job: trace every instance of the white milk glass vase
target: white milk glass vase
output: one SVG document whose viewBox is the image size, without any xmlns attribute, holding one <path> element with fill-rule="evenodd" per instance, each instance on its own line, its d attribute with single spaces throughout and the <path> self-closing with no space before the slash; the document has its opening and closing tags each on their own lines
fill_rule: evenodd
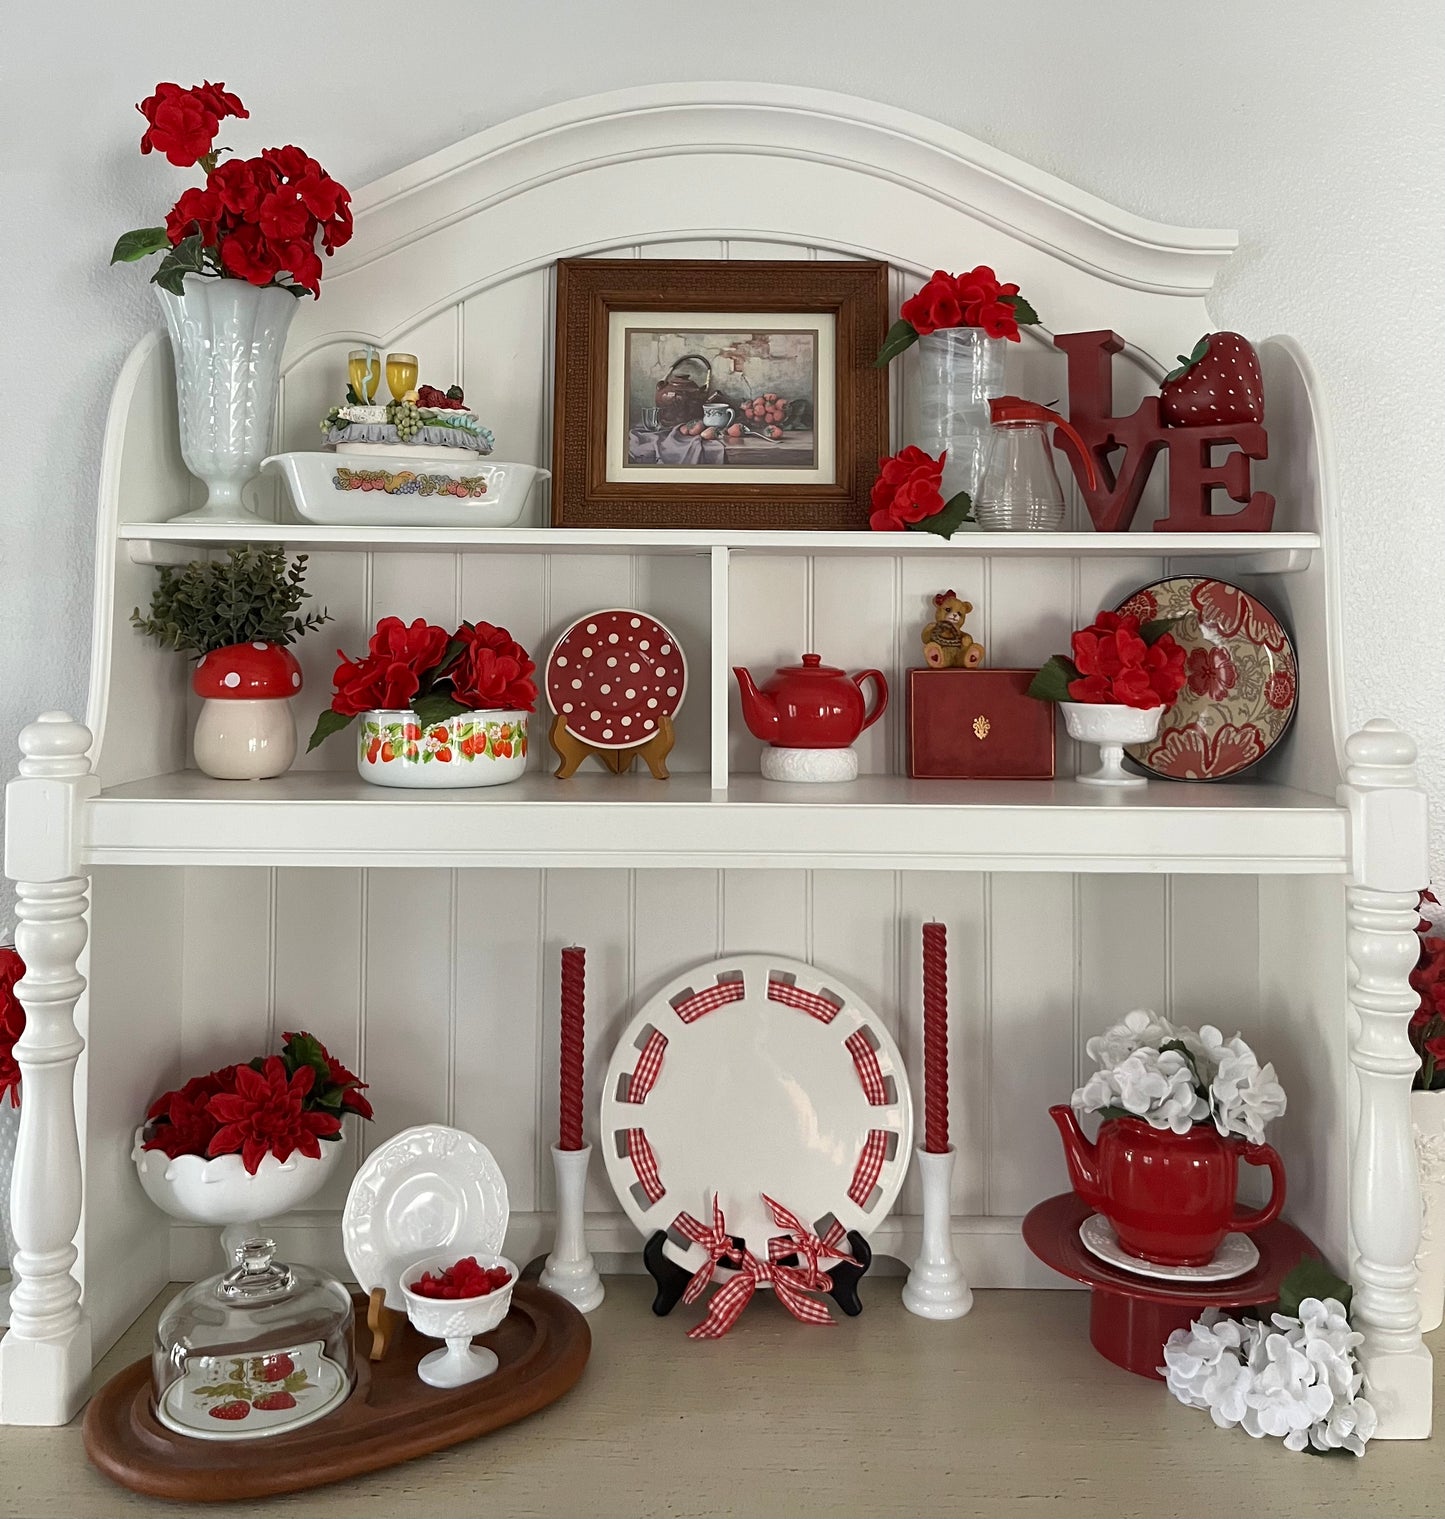
<svg viewBox="0 0 1445 1519">
<path fill-rule="evenodd" d="M 941 488 L 945 501 L 961 490 L 976 500 L 992 430 L 988 400 L 1004 393 L 1004 338 L 989 338 L 981 328 L 964 327 L 940 330 L 918 339 L 920 386 L 918 418 L 918 445 L 935 458 L 947 450 Z"/>
<path fill-rule="evenodd" d="M 1439 1328 L 1445 1315 L 1445 1090 L 1413 1090 L 1410 1095 L 1412 1120 L 1419 1168 L 1423 1210 L 1421 1240 L 1416 1260 L 1422 1331 L 1428 1333 Z"/>
<path fill-rule="evenodd" d="M 281 353 L 298 298 L 278 286 L 256 287 L 242 280 L 186 275 L 181 297 L 158 288 L 174 355 L 181 453 L 187 468 L 208 487 L 206 504 L 186 514 L 184 520 L 251 526 L 262 519 L 242 502 L 242 491 L 259 473 L 260 464 L 270 451 L 279 384 Z"/>
</svg>

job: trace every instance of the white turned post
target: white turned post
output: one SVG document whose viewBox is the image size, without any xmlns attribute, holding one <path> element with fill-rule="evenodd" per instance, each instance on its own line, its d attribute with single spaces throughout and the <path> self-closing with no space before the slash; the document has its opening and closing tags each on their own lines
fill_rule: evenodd
<svg viewBox="0 0 1445 1519">
<path fill-rule="evenodd" d="M 600 1305 L 606 1293 L 585 1240 L 584 1197 L 591 1147 L 585 1146 L 578 1150 L 565 1150 L 553 1145 L 552 1149 L 557 1189 L 557 1210 L 554 1249 L 548 1257 L 539 1284 L 565 1298 L 583 1313 L 589 1313 Z"/>
<path fill-rule="evenodd" d="M 902 1290 L 904 1308 L 918 1316 L 938 1320 L 957 1319 L 969 1313 L 974 1297 L 953 1250 L 951 1227 L 951 1185 L 956 1153 L 952 1146 L 945 1152 L 929 1152 L 920 1147 L 915 1151 L 922 1184 L 923 1235 L 921 1249 Z"/>
<path fill-rule="evenodd" d="M 87 879 L 79 874 L 82 806 L 99 788 L 89 766 L 90 731 L 63 713 L 51 711 L 20 734 L 20 775 L 6 791 L 5 873 L 16 884 L 17 948 L 27 970 L 15 989 L 26 1015 L 25 1031 L 15 1050 L 22 1080 L 22 1105 L 10 1205 L 15 1243 L 9 1332 L 0 1343 L 0 1423 L 55 1426 L 70 1421 L 87 1396 L 92 1354 L 89 1324 L 81 1308 L 81 1288 L 72 1270 L 78 1254 L 74 1242 L 81 1218 L 82 1170 L 76 1117 L 75 1068 L 84 1046 L 74 1022 L 74 1010 L 86 984 L 77 967 L 87 939 Z"/>
<path fill-rule="evenodd" d="M 1410 1106 L 1410 1088 L 1419 1062 L 1408 1037 L 1408 1022 L 1419 1001 L 1407 978 L 1418 956 L 1417 894 L 1428 882 L 1426 797 L 1417 784 L 1415 742 L 1392 724 L 1377 718 L 1347 740 L 1347 779 L 1339 794 L 1351 817 L 1351 870 L 1347 891 L 1347 946 L 1352 969 L 1350 999 L 1358 1019 L 1349 1047 L 1358 1085 L 1358 1117 L 1350 1161 L 1350 1219 L 1354 1250 L 1352 1320 L 1365 1339 L 1360 1352 L 1369 1397 L 1379 1412 L 1380 1438 L 1426 1438 L 1431 1430 L 1432 1363 L 1421 1339 L 1415 1260 L 1421 1232 L 1421 1198 Z"/>
</svg>

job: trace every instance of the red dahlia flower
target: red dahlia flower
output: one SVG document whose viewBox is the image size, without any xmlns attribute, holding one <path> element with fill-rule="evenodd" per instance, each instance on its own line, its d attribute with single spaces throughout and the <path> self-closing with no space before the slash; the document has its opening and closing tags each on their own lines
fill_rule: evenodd
<svg viewBox="0 0 1445 1519">
<path fill-rule="evenodd" d="M 222 1124 L 210 1141 L 206 1154 L 211 1157 L 239 1151 L 247 1173 L 254 1174 L 265 1155 L 272 1154 L 282 1162 L 298 1151 L 309 1158 L 320 1158 L 320 1138 L 339 1134 L 341 1119 L 328 1113 L 304 1110 L 305 1100 L 315 1081 L 315 1071 L 308 1065 L 301 1065 L 289 1079 L 282 1058 L 274 1055 L 266 1058 L 258 1072 L 245 1065 L 236 1069 L 236 1092 L 219 1094 L 209 1099 L 209 1113 Z"/>
<path fill-rule="evenodd" d="M 408 708 L 421 686 L 422 680 L 442 662 L 451 639 L 444 629 L 417 618 L 409 627 L 396 617 L 382 618 L 369 642 L 368 654 L 355 662 L 338 650 L 342 662 L 334 676 L 335 693 L 330 708 L 340 714 L 355 715 L 368 710 L 400 710 Z"/>
<path fill-rule="evenodd" d="M 0 948 L 0 1102 L 7 1097 L 13 1107 L 20 1107 L 21 1073 L 13 1051 L 25 1028 L 25 1012 L 13 988 L 23 975 L 26 967 L 14 947 Z"/>
<path fill-rule="evenodd" d="M 462 623 L 455 636 L 464 646 L 461 654 L 448 671 L 456 700 L 473 710 L 534 710 L 538 688 L 530 678 L 536 665 L 506 629 L 481 622 L 476 624 Z"/>
<path fill-rule="evenodd" d="M 945 505 L 940 486 L 947 453 L 936 460 L 920 448 L 910 444 L 895 455 L 880 461 L 880 473 L 871 490 L 870 527 L 876 531 L 900 531 L 942 511 Z"/>
</svg>

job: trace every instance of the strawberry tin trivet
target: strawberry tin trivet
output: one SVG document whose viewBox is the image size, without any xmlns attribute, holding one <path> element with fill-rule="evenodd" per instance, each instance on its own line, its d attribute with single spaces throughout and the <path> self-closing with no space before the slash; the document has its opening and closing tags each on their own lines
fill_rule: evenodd
<svg viewBox="0 0 1445 1519">
<path fill-rule="evenodd" d="M 675 635 L 656 619 L 633 609 L 599 609 L 577 620 L 560 636 L 545 665 L 545 689 L 555 717 L 549 737 L 560 760 L 557 777 L 569 778 L 588 755 L 596 755 L 614 773 L 626 772 L 640 755 L 656 779 L 667 779 L 666 757 L 674 742 L 673 722 L 686 693 L 686 661 Z"/>
</svg>

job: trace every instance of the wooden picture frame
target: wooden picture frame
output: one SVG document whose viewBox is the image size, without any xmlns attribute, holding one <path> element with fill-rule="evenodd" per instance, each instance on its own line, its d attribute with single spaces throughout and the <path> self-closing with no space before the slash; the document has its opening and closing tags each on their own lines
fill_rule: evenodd
<svg viewBox="0 0 1445 1519">
<path fill-rule="evenodd" d="M 557 264 L 552 523 L 568 527 L 753 530 L 865 530 L 869 524 L 869 492 L 889 446 L 887 370 L 873 367 L 888 326 L 888 264 L 874 260 L 777 261 L 562 259 Z M 788 374 L 805 394 L 767 403 L 760 374 Z M 693 423 L 675 421 L 707 401 L 709 418 L 728 420 L 703 436 L 680 434 Z M 690 372 L 647 391 L 656 373 L 699 360 Z M 697 346 L 719 351 L 668 356 L 688 338 L 713 339 Z M 778 318 L 774 329 L 755 321 L 762 314 Z M 716 359 L 724 360 L 727 374 L 713 373 Z M 757 419 L 739 408 L 767 408 Z M 651 395 L 661 407 L 639 405 Z"/>
</svg>

